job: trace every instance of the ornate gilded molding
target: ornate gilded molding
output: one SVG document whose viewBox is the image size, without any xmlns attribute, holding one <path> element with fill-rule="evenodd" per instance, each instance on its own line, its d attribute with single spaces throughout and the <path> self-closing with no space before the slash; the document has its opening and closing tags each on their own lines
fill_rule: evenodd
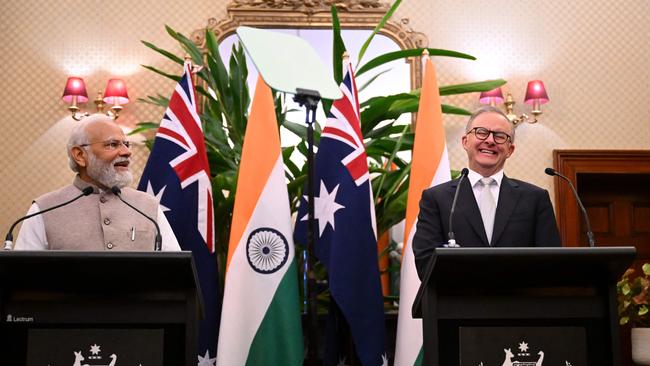
<svg viewBox="0 0 650 366">
<path fill-rule="evenodd" d="M 201 48 L 205 49 L 205 29 L 213 30 L 219 41 L 234 33 L 237 27 L 242 25 L 263 28 L 330 29 L 332 22 L 330 8 L 333 3 L 337 6 L 341 27 L 348 29 L 374 29 L 388 9 L 389 5 L 380 0 L 249 0 L 232 0 L 227 6 L 228 18 L 219 20 L 210 17 L 205 28 L 195 30 L 191 35 L 192 41 Z M 380 32 L 393 40 L 403 49 L 415 48 L 428 46 L 428 40 L 425 34 L 412 30 L 409 25 L 409 18 L 404 18 L 397 22 L 388 21 Z M 411 66 L 410 78 L 412 89 L 421 86 L 421 64 L 419 57 L 406 60 Z"/>
</svg>

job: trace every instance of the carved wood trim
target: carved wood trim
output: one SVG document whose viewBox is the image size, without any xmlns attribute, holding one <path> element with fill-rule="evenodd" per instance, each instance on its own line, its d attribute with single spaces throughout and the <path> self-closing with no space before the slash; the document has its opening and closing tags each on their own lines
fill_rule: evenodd
<svg viewBox="0 0 650 366">
<path fill-rule="evenodd" d="M 378 0 L 312 0 L 308 1 L 288 0 L 232 0 L 227 6 L 228 17 L 223 19 L 210 18 L 205 28 L 194 30 L 189 38 L 200 48 L 205 49 L 205 29 L 212 29 L 219 41 L 234 33 L 238 26 L 252 26 L 262 28 L 330 29 L 332 24 L 330 7 L 334 3 L 337 7 L 341 27 L 347 29 L 374 29 L 389 8 L 388 4 Z M 428 39 L 425 34 L 412 30 L 409 26 L 409 19 L 405 18 L 398 22 L 388 21 L 379 33 L 392 39 L 403 49 L 423 47 L 428 47 Z M 410 81 L 412 90 L 421 86 L 422 65 L 419 57 L 413 57 L 406 59 L 411 68 Z"/>
<path fill-rule="evenodd" d="M 554 169 L 569 178 L 579 191 L 577 177 L 579 173 L 643 174 L 650 173 L 650 150 L 553 150 Z M 569 186 L 565 183 L 555 181 L 555 204 L 561 239 L 565 246 L 577 246 L 581 235 L 585 235 L 580 230 L 580 225 L 582 218 L 577 203 Z"/>
</svg>

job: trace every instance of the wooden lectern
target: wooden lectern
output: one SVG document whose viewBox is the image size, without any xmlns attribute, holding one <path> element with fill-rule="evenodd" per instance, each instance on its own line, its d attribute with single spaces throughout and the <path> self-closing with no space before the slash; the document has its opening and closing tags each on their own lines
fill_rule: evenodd
<svg viewBox="0 0 650 366">
<path fill-rule="evenodd" d="M 110 364 L 152 364 L 142 361 L 147 354 L 162 365 L 196 364 L 197 328 L 202 309 L 202 302 L 191 252 L 141 252 L 13 251 L 0 253 L 0 365 L 62 364 Z"/>
<path fill-rule="evenodd" d="M 424 365 L 444 366 L 455 365 L 504 364 L 539 365 L 546 356 L 544 364 L 620 366 L 616 284 L 617 280 L 634 259 L 636 252 L 634 247 L 601 247 L 594 248 L 436 248 L 413 306 L 413 317 L 423 319 L 423 339 Z"/>
</svg>

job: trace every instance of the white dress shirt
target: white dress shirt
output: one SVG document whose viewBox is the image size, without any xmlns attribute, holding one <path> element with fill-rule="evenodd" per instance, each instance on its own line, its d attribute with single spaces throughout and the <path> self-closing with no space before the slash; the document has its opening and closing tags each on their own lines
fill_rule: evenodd
<svg viewBox="0 0 650 366">
<path fill-rule="evenodd" d="M 481 178 L 492 178 L 496 183 L 489 186 L 496 205 L 498 207 L 499 192 L 501 184 L 504 174 L 503 169 L 499 171 L 493 175 L 488 177 L 483 177 L 478 173 L 468 168 L 469 172 L 467 177 L 470 183 L 477 203 L 481 202 L 481 197 L 484 187 L 482 184 L 477 184 Z"/>
</svg>

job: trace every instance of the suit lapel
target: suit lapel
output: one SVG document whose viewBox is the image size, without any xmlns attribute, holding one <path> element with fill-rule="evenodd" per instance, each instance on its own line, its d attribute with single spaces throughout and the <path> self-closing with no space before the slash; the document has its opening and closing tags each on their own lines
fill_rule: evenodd
<svg viewBox="0 0 650 366">
<path fill-rule="evenodd" d="M 468 179 L 465 179 L 461 186 L 457 203 L 456 214 L 462 213 L 462 214 L 469 223 L 471 227 L 475 232 L 477 236 L 481 239 L 483 245 L 488 247 L 488 242 L 478 205 L 471 186 Z M 457 183 L 451 186 L 452 190 L 452 198 L 457 185 Z"/>
<path fill-rule="evenodd" d="M 515 182 L 509 179 L 504 175 L 500 189 L 497 208 L 496 210 L 495 217 L 492 241 L 493 243 L 497 243 L 507 224 L 520 196 L 520 190 L 518 189 L 519 185 Z"/>
</svg>

